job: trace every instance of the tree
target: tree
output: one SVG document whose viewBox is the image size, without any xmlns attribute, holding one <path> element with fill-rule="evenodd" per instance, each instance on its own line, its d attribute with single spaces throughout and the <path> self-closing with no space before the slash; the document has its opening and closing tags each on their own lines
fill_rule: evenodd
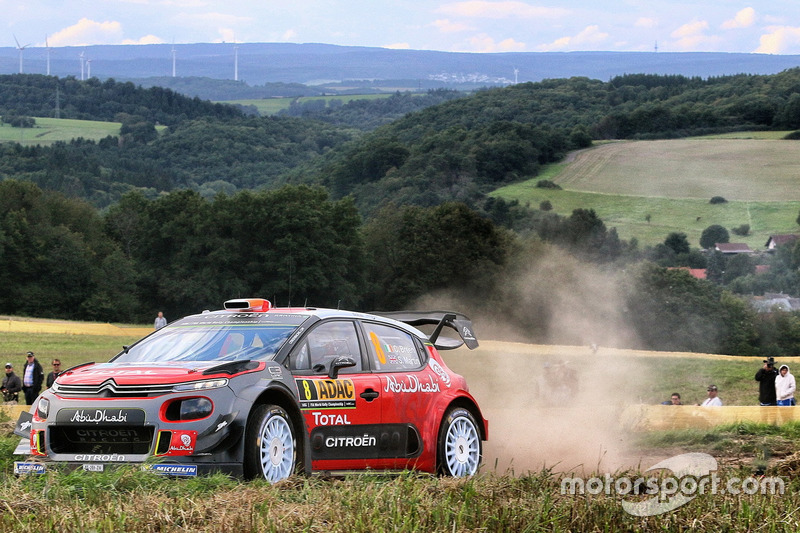
<svg viewBox="0 0 800 533">
<path fill-rule="evenodd" d="M 717 285 L 696 279 L 683 270 L 661 268 L 647 262 L 632 270 L 624 279 L 627 319 L 646 348 L 651 349 L 719 353 L 726 344 L 728 332 L 724 323 L 728 316 L 724 307 L 720 305 L 722 291 Z"/>
<path fill-rule="evenodd" d="M 688 254 L 690 250 L 690 246 L 686 233 L 672 232 L 667 237 L 664 242 L 665 245 L 673 250 L 677 254 Z"/>
<path fill-rule="evenodd" d="M 580 208 L 574 210 L 567 221 L 565 229 L 567 242 L 573 245 L 592 242 L 605 235 L 606 231 L 606 226 L 593 209 L 584 209 Z"/>
<path fill-rule="evenodd" d="M 731 232 L 739 236 L 745 236 L 749 235 L 750 231 L 750 225 L 748 224 L 743 224 L 739 226 L 731 229 Z"/>
<path fill-rule="evenodd" d="M 453 202 L 430 208 L 390 205 L 379 211 L 364 228 L 367 256 L 371 259 L 367 276 L 373 284 L 371 306 L 377 309 L 402 309 L 416 298 L 434 290 L 447 288 L 477 290 L 487 293 L 491 290 L 491 280 L 499 267 L 505 264 L 510 248 L 510 237 L 506 232 L 463 204 Z"/>
<path fill-rule="evenodd" d="M 702 232 L 700 240 L 700 245 L 702 248 L 709 249 L 713 248 L 718 243 L 729 243 L 729 233 L 727 229 L 720 225 L 711 225 Z"/>
<path fill-rule="evenodd" d="M 756 270 L 754 261 L 746 254 L 737 254 L 727 260 L 724 271 L 724 274 L 722 279 L 723 283 L 727 284 L 739 277 L 754 274 Z"/>
<path fill-rule="evenodd" d="M 726 265 L 726 258 L 720 251 L 715 250 L 710 252 L 706 270 L 706 275 L 708 280 L 718 284 L 722 283 Z"/>
</svg>

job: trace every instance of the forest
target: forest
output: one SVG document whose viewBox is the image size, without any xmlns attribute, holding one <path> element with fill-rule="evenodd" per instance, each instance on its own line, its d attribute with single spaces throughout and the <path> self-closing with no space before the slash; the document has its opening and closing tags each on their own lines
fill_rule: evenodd
<svg viewBox="0 0 800 533">
<path fill-rule="evenodd" d="M 704 79 L 675 76 L 628 75 L 605 82 L 580 78 L 529 83 L 464 95 L 430 94 L 430 104 L 396 118 L 386 118 L 409 103 L 401 94 L 392 102 L 363 102 L 292 112 L 300 116 L 254 117 L 234 107 L 184 97 L 168 89 L 30 75 L 0 76 L 0 114 L 121 121 L 121 135 L 95 142 L 82 139 L 46 146 L 0 145 L 0 313 L 123 322 L 148 322 L 159 308 L 171 318 L 217 306 L 228 297 L 263 296 L 280 305 L 338 306 L 362 310 L 402 309 L 429 295 L 461 303 L 468 310 L 499 317 L 524 340 L 579 344 L 595 342 L 645 348 L 745 354 L 800 355 L 800 316 L 790 313 L 758 314 L 733 292 L 759 294 L 774 289 L 800 295 L 800 252 L 796 247 L 774 255 L 770 273 L 755 280 L 752 265 L 719 266 L 720 259 L 689 248 L 680 235 L 669 235 L 658 247 L 641 249 L 635 241 L 623 241 L 590 209 L 576 209 L 569 217 L 485 196 L 499 185 L 536 176 L 542 165 L 561 160 L 568 152 L 606 138 L 663 138 L 743 129 L 800 128 L 800 68 L 769 76 L 746 75 Z M 608 331 L 587 332 L 558 326 L 563 303 L 546 290 L 524 292 L 513 282 L 539 272 L 566 286 L 589 270 L 618 296 L 620 318 L 631 331 L 624 341 Z M 721 271 L 739 273 L 704 282 L 669 267 L 711 262 Z M 596 303 L 575 304 L 576 313 L 599 313 Z M 545 263 L 554 256 L 561 266 L 552 272 Z M 168 125 L 160 135 L 155 125 Z"/>
</svg>

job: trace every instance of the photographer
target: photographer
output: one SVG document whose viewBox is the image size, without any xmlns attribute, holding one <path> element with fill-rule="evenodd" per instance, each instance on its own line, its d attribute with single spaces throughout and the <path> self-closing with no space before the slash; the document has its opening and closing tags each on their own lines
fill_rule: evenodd
<svg viewBox="0 0 800 533">
<path fill-rule="evenodd" d="M 763 361 L 763 366 L 755 375 L 755 380 L 759 382 L 759 402 L 761 406 L 773 406 L 777 405 L 777 400 L 775 386 L 775 382 L 778 372 L 775 368 L 775 362 L 773 357 L 769 357 Z"/>
<path fill-rule="evenodd" d="M 22 388 L 22 383 L 19 377 L 13 372 L 13 368 L 11 363 L 6 363 L 5 368 L 6 374 L 2 381 L 2 385 L 1 389 L 3 396 L 4 403 L 14 405 L 18 402 L 18 395 Z"/>
</svg>

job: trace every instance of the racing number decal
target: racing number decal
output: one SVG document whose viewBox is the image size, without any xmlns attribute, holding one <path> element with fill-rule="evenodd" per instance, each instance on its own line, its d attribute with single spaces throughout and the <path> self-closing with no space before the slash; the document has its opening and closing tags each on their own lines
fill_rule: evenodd
<svg viewBox="0 0 800 533">
<path fill-rule="evenodd" d="M 372 330 L 369 334 L 370 339 L 374 347 L 378 359 L 381 364 L 386 364 L 386 357 L 380 341 L 378 337 Z"/>
<path fill-rule="evenodd" d="M 356 408 L 355 389 L 352 379 L 296 379 L 301 409 L 331 409 Z"/>
</svg>

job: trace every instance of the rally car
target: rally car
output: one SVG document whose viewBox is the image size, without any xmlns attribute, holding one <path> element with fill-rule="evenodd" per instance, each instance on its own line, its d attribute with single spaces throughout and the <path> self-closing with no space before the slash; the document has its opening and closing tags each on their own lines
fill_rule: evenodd
<svg viewBox="0 0 800 533">
<path fill-rule="evenodd" d="M 489 427 L 463 377 L 450 371 L 437 350 L 478 346 L 469 318 L 453 312 L 405 312 L 374 314 L 315 308 L 273 308 L 268 300 L 254 298 L 225 301 L 224 309 L 185 317 L 160 329 L 120 352 L 107 363 L 78 365 L 64 372 L 19 419 L 14 432 L 24 438 L 17 451 L 30 457 L 14 464 L 16 473 L 42 472 L 62 464 L 100 472 L 110 465 L 137 464 L 160 473 L 177 476 L 219 471 L 277 482 L 297 473 L 411 469 L 453 476 L 469 476 L 477 473 Z M 417 327 L 433 331 L 426 335 Z M 452 329 L 458 336 L 444 335 Z"/>
</svg>

